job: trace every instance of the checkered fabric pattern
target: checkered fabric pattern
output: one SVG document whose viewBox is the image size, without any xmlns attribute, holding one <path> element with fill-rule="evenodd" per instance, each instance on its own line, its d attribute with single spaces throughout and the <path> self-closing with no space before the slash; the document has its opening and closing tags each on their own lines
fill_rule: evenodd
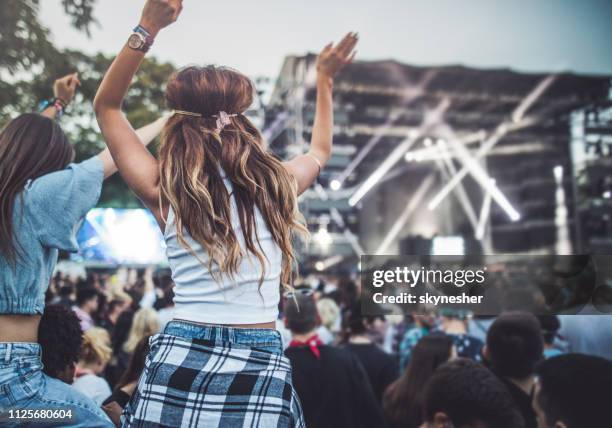
<svg viewBox="0 0 612 428">
<path fill-rule="evenodd" d="M 145 368 L 137 389 L 122 416 L 122 427 L 203 427 L 207 428 L 256 427 L 305 427 L 300 403 L 291 383 L 291 369 L 289 360 L 281 354 L 230 343 L 221 344 L 201 339 L 191 339 L 164 334 L 151 338 L 151 350 L 145 364 Z"/>
</svg>

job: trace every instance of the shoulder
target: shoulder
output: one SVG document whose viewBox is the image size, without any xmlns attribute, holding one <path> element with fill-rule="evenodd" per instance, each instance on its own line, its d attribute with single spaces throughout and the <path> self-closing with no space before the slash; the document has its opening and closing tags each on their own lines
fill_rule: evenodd
<svg viewBox="0 0 612 428">
<path fill-rule="evenodd" d="M 28 181 L 25 190 L 29 193 L 52 186 L 58 186 L 64 184 L 65 182 L 73 180 L 75 176 L 85 178 L 89 178 L 93 180 L 99 179 L 101 181 L 103 178 L 103 166 L 102 162 L 98 156 L 93 157 L 80 163 L 71 163 L 64 169 L 46 174 L 33 180 Z"/>
<path fill-rule="evenodd" d="M 103 165 L 98 156 L 94 157 L 83 162 L 70 164 L 65 169 L 53 172 L 42 176 L 28 182 L 25 187 L 24 192 L 25 199 L 27 204 L 40 204 L 52 199 L 56 200 L 74 196 L 75 189 L 88 190 L 95 190 L 101 187 L 103 179 Z"/>
<path fill-rule="evenodd" d="M 92 426 L 101 427 L 113 427 L 111 422 L 93 400 L 72 386 L 56 379 L 45 375 L 46 385 L 45 391 L 48 393 L 42 399 L 50 406 L 65 408 L 69 408 L 75 412 L 72 417 L 74 422 L 78 423 L 87 420 Z"/>
</svg>

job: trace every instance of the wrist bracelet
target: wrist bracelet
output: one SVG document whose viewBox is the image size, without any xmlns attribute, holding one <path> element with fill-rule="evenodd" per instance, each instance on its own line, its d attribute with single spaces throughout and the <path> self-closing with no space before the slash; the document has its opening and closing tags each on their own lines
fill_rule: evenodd
<svg viewBox="0 0 612 428">
<path fill-rule="evenodd" d="M 58 98 L 53 98 L 55 99 L 44 100 L 40 102 L 38 108 L 41 113 L 48 108 L 51 107 L 55 108 L 56 112 L 56 116 L 58 119 L 62 117 L 65 107 L 65 101 Z"/>
<path fill-rule="evenodd" d="M 133 30 L 134 33 L 138 33 L 142 35 L 144 38 L 148 47 L 151 47 L 154 41 L 154 38 L 152 37 L 150 32 L 145 28 L 142 25 L 138 24 Z"/>
</svg>

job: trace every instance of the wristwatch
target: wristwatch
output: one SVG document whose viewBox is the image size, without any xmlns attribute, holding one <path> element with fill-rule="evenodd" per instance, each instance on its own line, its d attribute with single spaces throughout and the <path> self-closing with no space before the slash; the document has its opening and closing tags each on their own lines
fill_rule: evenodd
<svg viewBox="0 0 612 428">
<path fill-rule="evenodd" d="M 133 31 L 128 40 L 128 47 L 134 50 L 140 51 L 145 53 L 149 50 L 153 43 L 153 39 L 148 31 L 141 26 L 139 24 Z"/>
</svg>

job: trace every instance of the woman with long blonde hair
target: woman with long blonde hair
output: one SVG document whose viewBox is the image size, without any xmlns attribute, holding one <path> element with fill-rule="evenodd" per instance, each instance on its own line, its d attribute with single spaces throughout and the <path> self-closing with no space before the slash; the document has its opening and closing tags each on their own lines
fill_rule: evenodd
<svg viewBox="0 0 612 428">
<path fill-rule="evenodd" d="M 168 258 L 175 286 L 175 314 L 162 333 L 152 339 L 148 359 L 137 390 L 123 414 L 124 426 L 148 426 L 158 424 L 166 426 L 303 426 L 302 412 L 291 382 L 290 364 L 283 355 L 280 335 L 275 329 L 281 285 L 288 287 L 295 258 L 291 237 L 307 231 L 300 220 L 296 196 L 311 185 L 330 156 L 333 130 L 332 84 L 334 76 L 353 59 L 357 36 L 350 32 L 335 48 L 331 43 L 322 51 L 317 63 L 317 106 L 310 151 L 284 163 L 267 151 L 261 133 L 244 114 L 253 101 L 254 87 L 249 79 L 237 71 L 222 67 L 188 67 L 175 73 L 168 82 L 166 92 L 167 106 L 175 112 L 164 128 L 158 160 L 142 148 L 121 110 L 122 101 L 143 58 L 159 31 L 176 20 L 182 8 L 181 0 L 147 0 L 140 23 L 109 69 L 98 91 L 94 106 L 103 135 L 124 179 L 156 217 L 165 237 Z"/>
<path fill-rule="evenodd" d="M 111 390 L 107 381 L 100 376 L 103 372 L 112 355 L 112 349 L 110 345 L 110 337 L 108 333 L 105 329 L 98 327 L 92 327 L 83 334 L 83 342 L 81 348 L 79 360 L 76 366 L 74 383 L 73 381 L 73 387 L 93 400 L 99 407 L 107 397 L 111 395 Z"/>
<path fill-rule="evenodd" d="M 127 340 L 123 345 L 123 349 L 126 353 L 131 354 L 143 337 L 152 335 L 158 332 L 159 326 L 158 316 L 156 311 L 150 308 L 141 308 L 135 313 Z"/>
</svg>

